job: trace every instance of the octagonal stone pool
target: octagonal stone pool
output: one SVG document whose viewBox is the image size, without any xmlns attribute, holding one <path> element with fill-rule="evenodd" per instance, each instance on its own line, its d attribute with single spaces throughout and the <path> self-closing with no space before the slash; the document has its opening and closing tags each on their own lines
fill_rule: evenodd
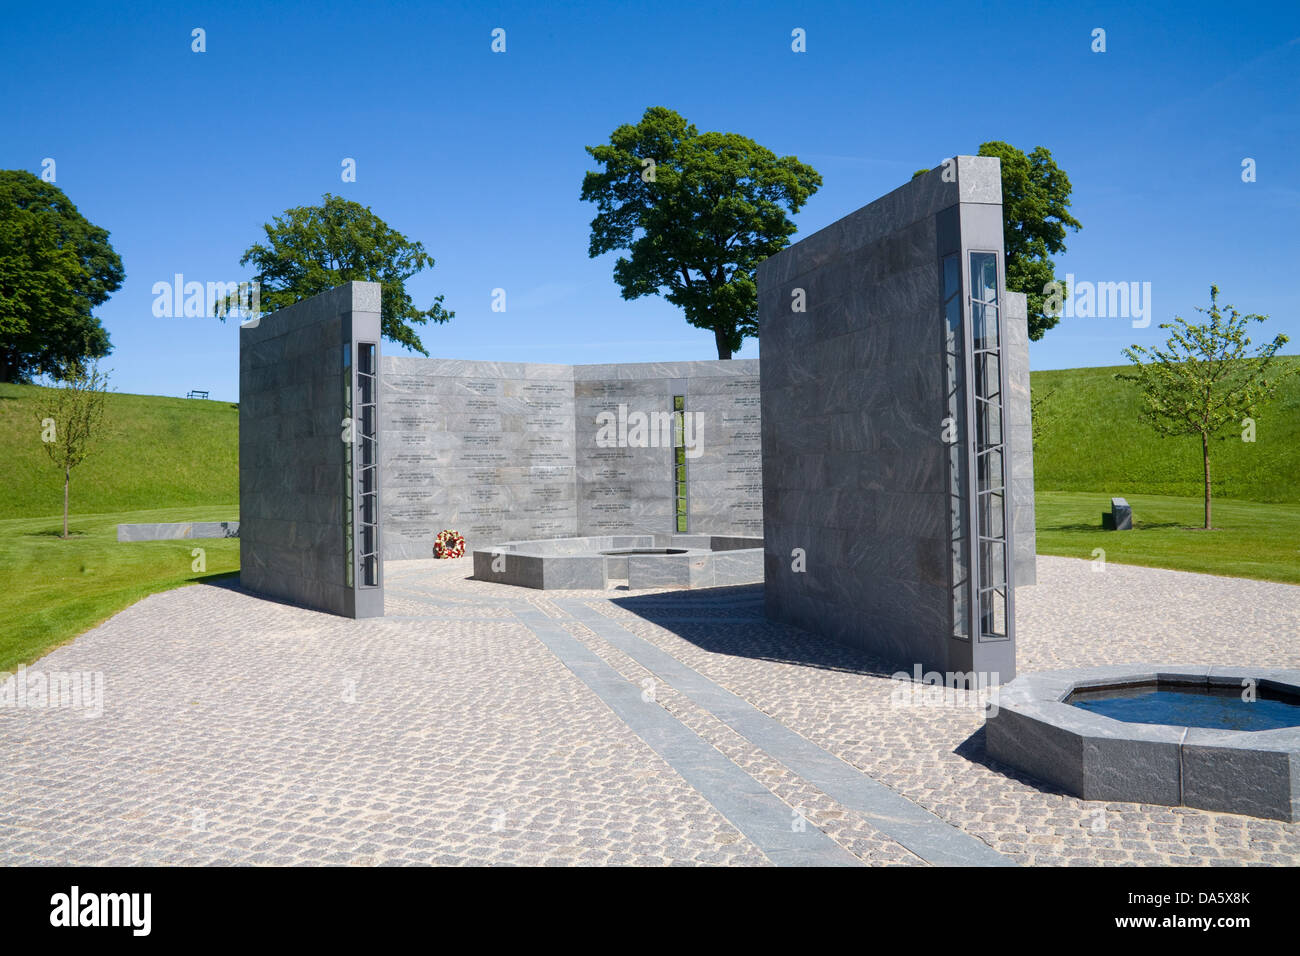
<svg viewBox="0 0 1300 956">
<path fill-rule="evenodd" d="M 1300 821 L 1300 670 L 1234 667 L 1173 666 L 1151 667 L 1127 665 L 1027 674 L 1002 687 L 990 703 L 985 728 L 988 755 L 1081 798 L 1186 806 L 1295 822 Z"/>
</svg>

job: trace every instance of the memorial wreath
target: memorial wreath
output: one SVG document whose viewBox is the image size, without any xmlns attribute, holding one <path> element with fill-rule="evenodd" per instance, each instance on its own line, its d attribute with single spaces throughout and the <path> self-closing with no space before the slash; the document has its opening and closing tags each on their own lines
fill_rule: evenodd
<svg viewBox="0 0 1300 956">
<path fill-rule="evenodd" d="M 465 542 L 463 536 L 456 531 L 448 529 L 440 532 L 435 539 L 433 550 L 435 558 L 459 558 L 465 555 Z"/>
</svg>

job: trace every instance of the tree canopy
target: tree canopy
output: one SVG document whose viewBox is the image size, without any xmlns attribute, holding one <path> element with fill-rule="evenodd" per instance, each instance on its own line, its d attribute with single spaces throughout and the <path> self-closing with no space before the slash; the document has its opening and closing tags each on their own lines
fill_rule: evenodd
<svg viewBox="0 0 1300 956">
<path fill-rule="evenodd" d="M 421 243 L 409 240 L 360 203 L 325 193 L 321 205 L 293 207 L 263 226 L 267 242 L 253 244 L 244 253 L 239 264 L 256 266 L 261 310 L 270 313 L 349 281 L 373 281 L 382 285 L 381 326 L 383 337 L 427 356 L 415 327 L 429 322 L 444 323 L 455 315 L 443 307 L 443 295 L 436 296 L 430 308 L 419 310 L 405 287 L 405 280 L 421 271 L 433 268 L 435 262 Z M 217 312 L 225 319 L 220 303 Z"/>
<path fill-rule="evenodd" d="M 757 335 L 757 294 L 754 272 L 758 263 L 786 246 L 796 229 L 786 213 L 796 213 L 823 182 L 818 172 L 792 156 L 781 157 L 750 139 L 735 133 L 700 132 L 675 111 L 658 106 L 647 109 L 638 124 L 618 126 L 605 145 L 585 147 L 603 169 L 585 173 L 581 198 L 596 204 L 588 252 L 592 258 L 619 249 L 628 251 L 614 265 L 614 277 L 626 300 L 657 293 L 682 309 L 690 325 L 713 331 L 719 359 L 729 359 L 747 337 Z"/>
<path fill-rule="evenodd" d="M 87 361 L 103 357 L 111 351 L 110 337 L 92 310 L 103 303 L 121 286 L 124 276 L 123 264 L 109 241 L 109 232 L 85 219 L 61 189 L 22 169 L 0 171 L 0 382 L 27 382 L 44 374 L 61 379 Z"/>
<path fill-rule="evenodd" d="M 1051 256 L 1065 251 L 1066 228 L 1077 231 L 1082 226 L 1069 212 L 1072 188 L 1068 176 L 1055 162 L 1050 151 L 1041 145 L 1028 154 L 1005 142 L 991 141 L 981 145 L 978 155 L 999 157 L 1001 169 L 1006 286 L 1008 290 L 1025 293 L 1027 300 L 1029 338 L 1038 340 L 1059 322 L 1060 316 L 1044 310 L 1045 286 L 1057 281 Z"/>
</svg>

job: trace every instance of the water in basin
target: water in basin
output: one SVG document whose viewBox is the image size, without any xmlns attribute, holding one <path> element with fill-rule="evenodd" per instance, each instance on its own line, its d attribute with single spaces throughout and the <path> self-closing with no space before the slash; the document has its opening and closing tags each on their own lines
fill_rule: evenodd
<svg viewBox="0 0 1300 956">
<path fill-rule="evenodd" d="M 657 549 L 653 548 L 645 548 L 641 549 L 628 549 L 604 551 L 599 554 L 610 556 L 643 555 L 658 555 L 681 554 L 686 553 L 686 549 L 662 548 Z"/>
<path fill-rule="evenodd" d="M 1287 694 L 1282 694 L 1256 686 L 1254 701 L 1243 700 L 1244 688 L 1153 683 L 1084 689 L 1073 692 L 1065 702 L 1120 721 L 1240 731 L 1255 731 L 1300 726 L 1300 698 Z"/>
</svg>

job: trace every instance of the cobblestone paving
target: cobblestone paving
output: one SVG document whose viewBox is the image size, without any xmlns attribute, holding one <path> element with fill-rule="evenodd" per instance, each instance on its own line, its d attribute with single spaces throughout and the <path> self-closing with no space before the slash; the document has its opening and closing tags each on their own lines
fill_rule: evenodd
<svg viewBox="0 0 1300 956">
<path fill-rule="evenodd" d="M 818 827 L 865 862 L 874 865 L 924 865 L 922 860 L 807 782 L 671 687 L 658 681 L 651 672 L 578 623 L 568 628 L 622 674 L 636 683 L 684 724 L 791 806 L 792 822 L 800 820 L 802 825 Z"/>
<path fill-rule="evenodd" d="M 635 734 L 512 615 L 520 607 L 545 613 L 727 758 L 866 864 L 917 865 L 925 862 L 840 805 L 568 615 L 542 592 L 468 580 L 469 561 L 388 562 L 387 618 L 355 622 L 255 598 L 233 589 L 199 585 L 150 597 L 32 666 L 32 671 L 99 671 L 104 677 L 104 714 L 94 720 L 72 709 L 0 708 L 0 863 L 651 864 L 768 865 L 767 858 Z M 984 756 L 981 705 L 948 690 L 941 699 L 902 699 L 888 668 L 856 652 L 762 619 L 760 587 L 704 592 L 565 591 L 562 601 L 581 601 L 943 819 L 1024 864 L 1294 864 L 1300 861 L 1300 825 L 1167 807 L 1080 801 L 1022 778 Z M 1137 661 L 1300 666 L 1300 587 L 1115 565 L 1095 574 L 1091 562 L 1039 557 L 1039 585 L 1017 592 L 1021 671 Z"/>
<path fill-rule="evenodd" d="M 105 682 L 104 715 L 92 720 L 70 710 L 0 710 L 0 863 L 98 864 L 172 863 L 333 864 L 478 863 L 555 864 L 766 864 L 766 858 L 607 709 L 519 624 L 374 620 L 361 624 L 202 585 L 152 596 L 33 666 L 45 671 L 103 671 Z M 457 613 L 474 607 L 451 601 L 425 613 Z"/>
<path fill-rule="evenodd" d="M 905 694 L 913 686 L 888 680 L 890 667 L 801 631 L 761 622 L 761 591 L 754 587 L 750 605 L 754 625 L 673 623 L 671 618 L 697 617 L 695 610 L 665 609 L 661 599 L 632 596 L 599 608 L 631 630 L 912 800 L 1023 864 L 1300 864 L 1300 825 L 1182 808 L 1084 801 L 1047 789 L 984 757 L 981 700 L 948 690 L 940 697 Z M 1097 574 L 1091 562 L 1039 556 L 1039 584 L 1016 591 L 1020 672 L 1096 664 L 1148 662 L 1300 667 L 1300 587 L 1111 564 Z"/>
</svg>

